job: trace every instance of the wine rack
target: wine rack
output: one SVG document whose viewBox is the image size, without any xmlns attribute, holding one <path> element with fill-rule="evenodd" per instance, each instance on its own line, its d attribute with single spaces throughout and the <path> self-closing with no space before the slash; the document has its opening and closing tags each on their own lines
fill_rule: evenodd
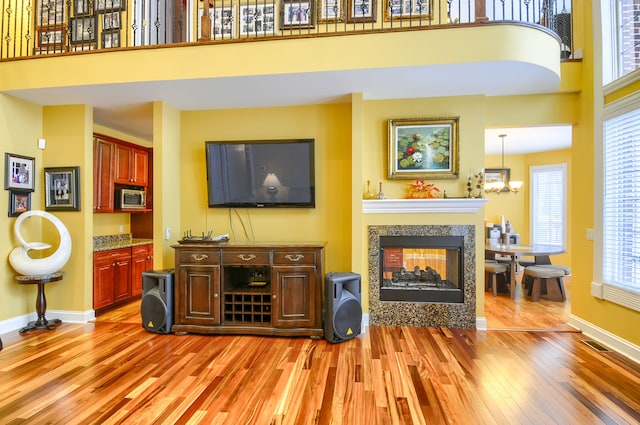
<svg viewBox="0 0 640 425">
<path fill-rule="evenodd" d="M 224 321 L 230 323 L 271 324 L 272 305 L 271 304 L 271 295 L 267 293 L 243 292 L 234 292 L 224 294 Z"/>
</svg>

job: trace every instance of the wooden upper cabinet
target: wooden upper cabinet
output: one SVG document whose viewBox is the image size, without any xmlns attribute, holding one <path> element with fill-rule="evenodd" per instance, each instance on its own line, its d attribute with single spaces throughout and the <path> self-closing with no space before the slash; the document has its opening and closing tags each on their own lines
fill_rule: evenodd
<svg viewBox="0 0 640 425">
<path fill-rule="evenodd" d="M 153 164 L 153 152 L 151 148 L 147 148 L 105 135 L 94 133 L 94 193 L 93 200 L 95 213 L 109 213 L 122 211 L 122 209 L 116 209 L 115 201 L 117 189 L 133 187 L 145 188 L 147 199 L 147 208 L 134 211 L 138 212 L 151 212 L 153 185 L 151 179 Z"/>
<path fill-rule="evenodd" d="M 94 138 L 94 212 L 114 212 L 114 174 L 113 170 L 115 162 L 115 144 L 98 138 Z"/>
<path fill-rule="evenodd" d="M 130 146 L 115 144 L 115 183 L 120 184 L 146 187 L 148 184 L 148 154 L 146 150 L 134 148 Z"/>
</svg>

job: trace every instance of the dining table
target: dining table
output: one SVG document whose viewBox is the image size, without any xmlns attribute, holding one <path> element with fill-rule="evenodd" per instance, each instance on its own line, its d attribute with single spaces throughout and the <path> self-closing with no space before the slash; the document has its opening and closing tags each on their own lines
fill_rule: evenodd
<svg viewBox="0 0 640 425">
<path fill-rule="evenodd" d="M 510 294 L 511 298 L 515 298 L 516 290 L 516 282 L 515 280 L 517 261 L 519 257 L 528 256 L 548 256 L 561 254 L 565 252 L 564 248 L 558 246 L 538 244 L 532 245 L 504 244 L 500 243 L 487 243 L 485 246 L 485 254 L 496 254 L 510 257 Z"/>
</svg>

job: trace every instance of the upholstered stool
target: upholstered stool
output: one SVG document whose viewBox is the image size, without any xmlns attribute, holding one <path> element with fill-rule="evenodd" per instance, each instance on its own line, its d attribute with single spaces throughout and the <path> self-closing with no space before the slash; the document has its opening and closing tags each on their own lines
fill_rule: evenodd
<svg viewBox="0 0 640 425">
<path fill-rule="evenodd" d="M 562 278 L 565 276 L 564 270 L 556 268 L 550 268 L 547 266 L 530 266 L 525 269 L 523 276 L 523 282 L 525 282 L 525 287 L 529 289 L 528 293 L 531 297 L 533 301 L 539 301 L 541 294 L 546 294 L 548 299 L 552 301 L 566 301 L 566 296 Z M 557 285 L 550 284 L 553 282 L 557 283 Z"/>
<path fill-rule="evenodd" d="M 505 264 L 494 262 L 487 261 L 489 262 L 485 262 L 485 291 L 488 291 L 489 287 L 491 287 L 494 296 L 497 296 L 497 275 L 503 275 L 506 283 L 508 280 L 508 275 L 509 267 Z"/>
<path fill-rule="evenodd" d="M 558 265 L 550 264 L 548 265 L 544 265 L 545 268 L 548 268 L 562 270 L 566 276 L 571 274 L 571 268 L 567 266 L 562 265 Z"/>
</svg>

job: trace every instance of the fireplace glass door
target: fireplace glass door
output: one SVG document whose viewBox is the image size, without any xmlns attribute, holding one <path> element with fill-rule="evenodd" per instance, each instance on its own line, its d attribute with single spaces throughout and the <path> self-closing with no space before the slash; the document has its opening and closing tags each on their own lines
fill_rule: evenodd
<svg viewBox="0 0 640 425">
<path fill-rule="evenodd" d="M 423 236 L 419 237 L 386 237 L 381 242 L 381 282 L 380 301 L 440 302 L 463 302 L 463 293 L 462 276 L 463 264 L 462 245 L 463 241 L 461 237 L 436 237 Z"/>
</svg>

